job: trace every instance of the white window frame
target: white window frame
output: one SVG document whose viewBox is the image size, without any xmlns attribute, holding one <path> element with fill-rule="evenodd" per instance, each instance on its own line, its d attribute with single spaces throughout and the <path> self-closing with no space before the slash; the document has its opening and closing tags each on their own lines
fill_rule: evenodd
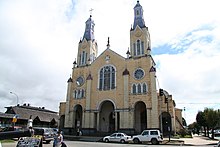
<svg viewBox="0 0 220 147">
<path fill-rule="evenodd" d="M 102 90 L 112 90 L 116 88 L 116 85 L 117 81 L 116 83 L 117 72 L 115 66 L 111 64 L 107 64 L 109 65 L 105 65 L 100 68 L 98 72 L 98 82 L 97 87 L 98 85 L 97 89 Z M 114 69 L 114 74 L 115 72 L 114 77 L 115 75 L 114 80 L 114 85 L 113 86 L 115 87 L 112 87 L 112 80 L 113 82 L 112 78 L 112 74 L 113 72 L 110 72 L 110 83 L 109 81 L 110 86 L 109 84 L 110 88 L 109 89 L 105 89 L 104 84 L 105 78 L 104 73 L 105 67 L 109 67 L 108 66 L 113 68 Z M 100 73 L 103 68 L 102 79 L 102 86 L 100 89 Z M 110 70 L 112 70 L 111 68 Z"/>
</svg>

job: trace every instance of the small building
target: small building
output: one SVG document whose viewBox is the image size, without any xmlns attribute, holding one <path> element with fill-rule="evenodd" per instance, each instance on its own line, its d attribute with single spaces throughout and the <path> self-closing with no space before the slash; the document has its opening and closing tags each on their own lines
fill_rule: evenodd
<svg viewBox="0 0 220 147">
<path fill-rule="evenodd" d="M 28 121 L 30 119 L 34 120 L 33 121 L 33 127 L 49 127 L 53 128 L 58 126 L 58 122 L 59 118 L 58 113 L 50 110 L 45 109 L 45 107 L 34 107 L 29 105 L 31 104 L 22 104 L 24 105 L 19 105 L 15 106 L 5 107 L 7 109 L 5 113 L 0 113 L 0 126 L 3 127 L 7 127 L 15 125 L 16 126 L 25 127 L 23 128 L 27 127 Z M 13 122 L 13 118 L 16 118 L 16 122 Z"/>
</svg>

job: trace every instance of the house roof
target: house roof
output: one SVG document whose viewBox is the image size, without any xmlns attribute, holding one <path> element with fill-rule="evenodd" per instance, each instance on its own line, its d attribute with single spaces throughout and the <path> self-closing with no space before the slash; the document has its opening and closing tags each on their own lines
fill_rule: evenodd
<svg viewBox="0 0 220 147">
<path fill-rule="evenodd" d="M 33 120 L 38 117 L 41 120 L 39 121 L 50 122 L 54 119 L 57 122 L 59 118 L 58 114 L 57 113 L 57 112 L 52 111 L 48 110 L 43 107 L 41 108 L 29 106 L 14 106 L 12 107 L 7 107 L 6 106 L 7 110 L 5 114 L 11 114 L 15 115 L 15 113 L 18 117 L 18 119 L 29 119 L 31 117 Z"/>
<path fill-rule="evenodd" d="M 14 114 L 8 114 L 0 112 L 0 119 L 1 117 L 4 118 L 13 118 L 14 116 Z"/>
</svg>

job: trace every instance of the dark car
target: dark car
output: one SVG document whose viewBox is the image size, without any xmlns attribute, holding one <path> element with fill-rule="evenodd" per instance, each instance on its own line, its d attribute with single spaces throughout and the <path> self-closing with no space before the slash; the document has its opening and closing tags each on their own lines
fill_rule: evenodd
<svg viewBox="0 0 220 147">
<path fill-rule="evenodd" d="M 42 135 L 43 137 L 42 136 L 43 140 L 44 141 L 47 143 L 50 143 L 54 138 L 54 132 L 52 128 L 34 128 L 34 135 Z"/>
</svg>

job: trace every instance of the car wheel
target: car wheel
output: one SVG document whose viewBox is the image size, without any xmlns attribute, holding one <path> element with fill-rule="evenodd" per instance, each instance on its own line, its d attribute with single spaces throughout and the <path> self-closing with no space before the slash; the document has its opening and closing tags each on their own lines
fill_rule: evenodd
<svg viewBox="0 0 220 147">
<path fill-rule="evenodd" d="M 47 139 L 46 144 L 50 144 L 50 140 L 48 140 Z"/>
<path fill-rule="evenodd" d="M 134 138 L 133 141 L 136 145 L 137 144 L 141 142 L 140 141 L 138 138 Z"/>
<path fill-rule="evenodd" d="M 109 139 L 105 139 L 105 142 L 108 143 L 109 141 Z"/>
<path fill-rule="evenodd" d="M 123 139 L 119 141 L 121 142 L 119 143 L 125 143 L 125 140 Z"/>
<path fill-rule="evenodd" d="M 154 146 L 155 145 L 159 143 L 157 140 L 157 139 L 153 138 L 152 140 L 151 138 L 151 142 Z"/>
</svg>

